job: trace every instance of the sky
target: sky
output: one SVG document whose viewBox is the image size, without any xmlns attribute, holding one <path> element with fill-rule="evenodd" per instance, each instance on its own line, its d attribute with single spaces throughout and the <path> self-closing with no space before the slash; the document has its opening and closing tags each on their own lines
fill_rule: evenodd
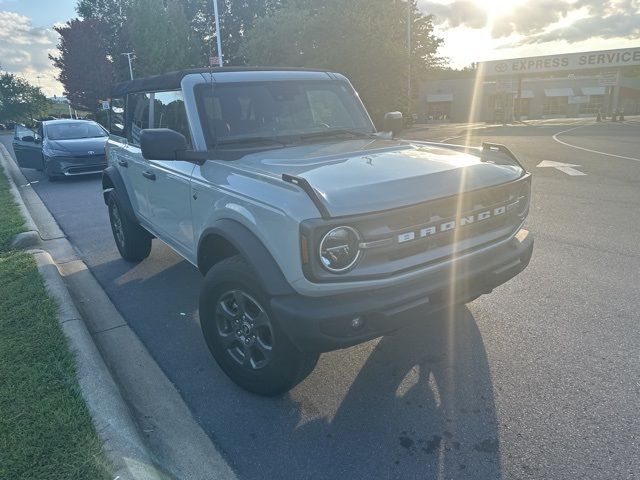
<svg viewBox="0 0 640 480">
<path fill-rule="evenodd" d="M 417 0 L 422 12 L 433 14 L 437 34 L 445 40 L 439 53 L 448 59 L 453 68 L 462 68 L 478 61 L 640 46 L 640 0 Z M 0 0 L 0 67 L 5 71 L 16 73 L 41 86 L 48 96 L 61 95 L 63 88 L 55 78 L 56 74 L 47 55 L 56 52 L 57 35 L 52 27 L 75 17 L 75 0 Z"/>
</svg>

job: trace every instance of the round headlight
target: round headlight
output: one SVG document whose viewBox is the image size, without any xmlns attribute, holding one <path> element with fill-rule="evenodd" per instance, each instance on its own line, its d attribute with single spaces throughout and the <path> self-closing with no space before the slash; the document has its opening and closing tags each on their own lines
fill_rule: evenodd
<svg viewBox="0 0 640 480">
<path fill-rule="evenodd" d="M 324 268 L 332 273 L 339 273 L 347 271 L 355 265 L 360 256 L 360 250 L 359 246 L 360 240 L 360 236 L 356 230 L 350 227 L 343 226 L 334 228 L 325 234 L 320 243 L 319 252 L 321 262 Z"/>
</svg>

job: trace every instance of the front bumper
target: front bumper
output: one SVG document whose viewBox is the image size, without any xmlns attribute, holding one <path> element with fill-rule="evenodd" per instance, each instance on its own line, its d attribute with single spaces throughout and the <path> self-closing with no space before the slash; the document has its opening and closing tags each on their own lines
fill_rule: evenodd
<svg viewBox="0 0 640 480">
<path fill-rule="evenodd" d="M 102 155 L 103 156 L 87 157 L 80 157 L 76 158 L 72 157 L 48 157 L 47 162 L 48 163 L 50 172 L 55 175 L 72 176 L 94 174 L 102 172 L 107 166 L 106 156 Z"/>
<path fill-rule="evenodd" d="M 486 249 L 443 263 L 442 267 L 417 280 L 390 287 L 363 292 L 325 297 L 309 297 L 298 294 L 273 297 L 271 301 L 271 309 L 293 341 L 301 350 L 321 352 L 352 346 L 389 333 L 413 321 L 445 308 L 453 303 L 466 303 L 504 283 L 518 274 L 528 265 L 533 251 L 533 236 L 523 228 L 508 242 L 493 249 Z M 352 326 L 353 318 L 360 318 L 361 324 L 357 329 Z"/>
</svg>

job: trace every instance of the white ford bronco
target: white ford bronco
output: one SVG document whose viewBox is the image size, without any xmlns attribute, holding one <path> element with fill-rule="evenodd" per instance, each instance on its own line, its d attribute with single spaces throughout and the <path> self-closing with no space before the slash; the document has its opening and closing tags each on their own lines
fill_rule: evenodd
<svg viewBox="0 0 640 480">
<path fill-rule="evenodd" d="M 198 268 L 204 276 L 199 303 L 199 320 L 209 349 L 221 368 L 242 388 L 264 395 L 277 395 L 293 387 L 313 370 L 320 353 L 350 346 L 390 333 L 411 321 L 428 321 L 429 314 L 453 304 L 469 302 L 515 276 L 527 266 L 533 250 L 533 236 L 522 227 L 529 210 L 531 176 L 505 146 L 485 143 L 479 148 L 395 139 L 403 123 L 401 113 L 386 114 L 383 132 L 378 132 L 348 79 L 333 72 L 292 69 L 221 68 L 212 70 L 190 70 L 130 81 L 115 86 L 111 101 L 107 167 L 103 175 L 103 190 L 117 247 L 123 258 L 136 263 L 150 255 L 152 239 L 157 237 Z"/>
</svg>

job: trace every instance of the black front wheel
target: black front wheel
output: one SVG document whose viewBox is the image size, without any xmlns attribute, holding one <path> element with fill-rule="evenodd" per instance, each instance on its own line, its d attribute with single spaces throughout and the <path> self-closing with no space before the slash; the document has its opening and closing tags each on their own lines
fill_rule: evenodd
<svg viewBox="0 0 640 480">
<path fill-rule="evenodd" d="M 119 252 L 123 259 L 132 262 L 138 262 L 144 259 L 150 254 L 152 243 L 151 235 L 142 227 L 128 218 L 123 212 L 116 194 L 109 194 L 108 208 L 111 226 L 115 242 Z"/>
<path fill-rule="evenodd" d="M 60 176 L 53 173 L 52 174 L 51 167 L 51 162 L 49 161 L 43 160 L 43 169 L 45 174 L 47 178 L 50 182 L 55 182 L 59 180 Z"/>
<path fill-rule="evenodd" d="M 199 307 L 201 327 L 209 349 L 222 370 L 237 384 L 247 390 L 261 395 L 272 396 L 285 393 L 305 378 L 314 368 L 319 357 L 317 353 L 301 352 L 290 340 L 270 310 L 268 295 L 264 292 L 247 262 L 241 256 L 234 256 L 220 262 L 210 269 L 205 278 L 200 297 Z"/>
</svg>

